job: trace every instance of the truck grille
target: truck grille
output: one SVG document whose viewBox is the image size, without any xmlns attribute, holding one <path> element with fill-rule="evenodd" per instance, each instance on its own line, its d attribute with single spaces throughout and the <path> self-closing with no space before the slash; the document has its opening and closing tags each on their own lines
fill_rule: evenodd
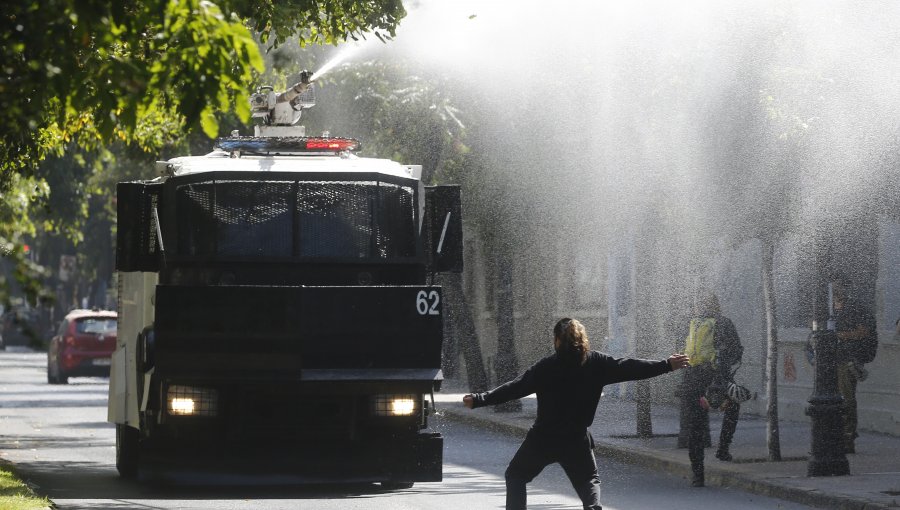
<svg viewBox="0 0 900 510">
<path fill-rule="evenodd" d="M 276 389 L 251 388 L 241 391 L 236 412 L 244 433 L 261 438 L 272 437 L 287 438 L 289 442 L 303 443 L 309 441 L 336 439 L 350 439 L 353 435 L 353 420 L 357 410 L 356 403 L 352 397 L 342 396 L 317 397 Z"/>
</svg>

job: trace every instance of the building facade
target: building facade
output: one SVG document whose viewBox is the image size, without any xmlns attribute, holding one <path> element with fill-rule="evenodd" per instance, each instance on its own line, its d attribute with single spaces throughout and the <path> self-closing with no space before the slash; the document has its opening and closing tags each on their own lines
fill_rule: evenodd
<svg viewBox="0 0 900 510">
<path fill-rule="evenodd" d="M 659 224 L 648 234 L 636 228 L 606 238 L 612 241 L 584 238 L 583 245 L 564 250 L 541 241 L 554 236 L 555 228 L 536 228 L 534 232 L 518 233 L 514 249 L 522 255 L 513 257 L 514 336 L 519 371 L 551 352 L 551 327 L 561 317 L 575 317 L 586 323 L 593 348 L 618 356 L 664 357 L 683 348 L 692 298 L 699 287 L 709 288 L 719 296 L 723 313 L 734 321 L 745 349 L 743 362 L 735 378 L 750 389 L 755 398 L 742 407 L 747 413 L 766 414 L 766 310 L 763 295 L 762 242 L 752 239 L 737 243 L 722 238 L 702 248 L 711 256 L 699 256 L 686 239 L 665 235 L 665 225 Z M 879 349 L 875 360 L 866 367 L 870 376 L 858 386 L 859 423 L 861 429 L 900 435 L 900 380 L 892 369 L 900 362 L 900 340 L 896 323 L 900 316 L 900 221 L 886 214 L 862 223 L 846 225 L 829 248 L 830 267 L 851 277 L 853 295 L 872 310 L 878 326 Z M 810 329 L 812 289 L 815 272 L 807 233 L 786 233 L 775 243 L 773 269 L 778 342 L 777 389 L 780 419 L 806 421 L 805 410 L 813 390 L 814 366 L 807 345 Z M 471 228 L 466 233 L 466 270 L 463 285 L 491 386 L 499 383 L 494 360 L 497 356 L 496 258 L 490 243 Z M 651 395 L 654 402 L 675 402 L 673 382 L 664 378 L 651 381 Z M 634 382 L 606 388 L 608 398 L 634 398 Z"/>
</svg>

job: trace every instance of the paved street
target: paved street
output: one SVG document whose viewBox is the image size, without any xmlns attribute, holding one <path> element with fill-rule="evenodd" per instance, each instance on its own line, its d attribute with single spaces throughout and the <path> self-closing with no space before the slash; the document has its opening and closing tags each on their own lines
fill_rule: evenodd
<svg viewBox="0 0 900 510">
<path fill-rule="evenodd" d="M 445 436 L 444 482 L 422 483 L 409 490 L 385 493 L 376 485 L 235 488 L 227 487 L 196 488 L 147 486 L 119 480 L 114 467 L 114 428 L 105 421 L 107 380 L 102 378 L 74 378 L 69 386 L 47 386 L 43 353 L 0 352 L 0 458 L 14 463 L 25 478 L 63 509 L 123 508 L 185 509 L 373 509 L 502 508 L 504 495 L 503 470 L 520 442 L 515 436 L 439 417 L 437 426 Z M 691 489 L 685 479 L 600 458 L 604 508 L 616 510 L 694 509 L 704 506 L 742 510 L 775 508 L 797 510 L 809 507 L 722 488 Z M 581 508 L 579 503 L 559 466 L 551 466 L 530 487 L 530 508 Z"/>
<path fill-rule="evenodd" d="M 764 417 L 742 413 L 731 450 L 734 462 L 720 462 L 713 457 L 714 446 L 706 450 L 706 491 L 712 486 L 737 488 L 752 493 L 819 507 L 846 510 L 875 510 L 900 508 L 900 463 L 895 452 L 900 451 L 900 438 L 863 430 L 857 441 L 857 452 L 847 456 L 850 467 L 850 476 L 807 477 L 809 451 L 811 442 L 809 421 L 780 420 L 782 462 L 767 461 L 766 424 Z M 596 419 L 591 428 L 599 454 L 606 458 L 618 459 L 687 479 L 691 474 L 687 451 L 677 448 L 676 436 L 679 429 L 679 411 L 676 405 L 654 404 L 651 410 L 654 438 L 635 438 L 635 403 L 627 399 L 603 398 L 600 402 Z M 523 407 L 520 412 L 497 413 L 489 409 L 468 410 L 463 407 L 461 389 L 454 389 L 451 380 L 438 396 L 438 405 L 448 417 L 482 427 L 493 427 L 512 435 L 524 435 L 533 422 L 536 414 L 536 399 L 532 396 L 522 400 Z M 714 440 L 718 439 L 722 413 L 711 413 L 710 420 Z"/>
</svg>

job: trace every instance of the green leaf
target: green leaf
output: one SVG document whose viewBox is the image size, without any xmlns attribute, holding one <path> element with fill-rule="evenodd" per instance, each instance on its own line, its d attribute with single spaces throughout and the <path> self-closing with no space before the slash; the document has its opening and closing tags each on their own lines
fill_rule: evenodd
<svg viewBox="0 0 900 510">
<path fill-rule="evenodd" d="M 218 132 L 219 124 L 211 108 L 207 106 L 202 111 L 200 117 L 201 128 L 206 135 L 210 138 L 214 138 L 218 136 Z"/>
<path fill-rule="evenodd" d="M 240 120 L 245 123 L 249 121 L 251 113 L 250 111 L 249 98 L 248 94 L 243 92 L 234 93 L 234 110 Z"/>
</svg>

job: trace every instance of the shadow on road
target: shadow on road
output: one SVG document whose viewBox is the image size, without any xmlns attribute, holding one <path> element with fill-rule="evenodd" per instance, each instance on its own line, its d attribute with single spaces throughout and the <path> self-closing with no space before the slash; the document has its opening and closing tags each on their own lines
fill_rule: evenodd
<svg viewBox="0 0 900 510">
<path fill-rule="evenodd" d="M 95 399 L 90 400 L 80 399 L 50 399 L 28 400 L 18 400 L 5 402 L 0 404 L 0 408 L 43 408 L 88 407 L 105 407 L 107 404 L 107 398 Z"/>
<path fill-rule="evenodd" d="M 17 471 L 42 494 L 54 500 L 88 500 L 75 502 L 67 501 L 64 508 L 114 508 L 118 506 L 133 508 L 154 508 L 153 501 L 183 500 L 188 501 L 235 500 L 342 499 L 365 498 L 388 496 L 394 492 L 384 490 L 377 484 L 334 484 L 233 486 L 209 485 L 172 485 L 125 480 L 108 464 L 84 462 L 62 463 L 36 462 L 17 463 Z M 417 488 L 402 491 L 415 492 Z"/>
<path fill-rule="evenodd" d="M 95 437 L 76 438 L 60 436 L 38 435 L 20 435 L 16 436 L 0 436 L 0 450 L 25 450 L 52 449 L 57 448 L 66 449 L 96 447 L 115 446 L 114 442 Z"/>
<path fill-rule="evenodd" d="M 115 428 L 115 424 L 105 421 L 100 422 L 80 422 L 68 423 L 57 425 L 60 427 L 66 429 L 113 429 Z"/>
</svg>

